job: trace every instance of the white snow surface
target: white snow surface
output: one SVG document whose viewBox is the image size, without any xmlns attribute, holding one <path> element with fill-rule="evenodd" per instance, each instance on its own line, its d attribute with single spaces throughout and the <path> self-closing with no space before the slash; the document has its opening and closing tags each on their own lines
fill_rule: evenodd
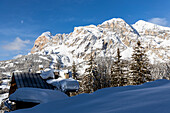
<svg viewBox="0 0 170 113">
<path fill-rule="evenodd" d="M 137 21 L 136 23 L 132 25 L 136 30 L 140 32 L 140 31 L 149 30 L 165 30 L 170 31 L 170 28 L 169 27 L 165 27 L 158 25 L 148 22 L 141 20 Z"/>
<path fill-rule="evenodd" d="M 43 71 L 40 75 L 43 79 L 52 78 L 54 78 L 54 75 L 53 70 L 49 70 L 47 71 Z"/>
<path fill-rule="evenodd" d="M 60 90 L 62 91 L 71 90 L 78 90 L 79 88 L 79 82 L 76 80 L 71 78 L 67 79 L 63 79 L 59 78 L 59 79 L 48 80 L 47 83 L 51 84 L 56 87 Z"/>
<path fill-rule="evenodd" d="M 59 79 L 55 79 L 47 80 L 47 84 L 48 83 L 54 86 L 59 90 L 63 91 L 70 90 L 78 90 L 79 88 L 79 84 L 77 80 L 76 82 L 76 80 L 71 78 L 67 79 L 64 79 L 60 77 Z"/>
<path fill-rule="evenodd" d="M 144 85 L 133 86 L 115 87 L 111 88 L 107 88 L 99 90 L 91 94 L 83 94 L 65 99 L 63 100 L 59 100 L 47 103 L 41 104 L 35 107 L 29 109 L 25 109 L 12 112 L 10 113 L 170 113 L 170 107 L 169 109 L 170 99 L 170 81 L 162 79 L 163 80 L 159 80 L 143 84 Z"/>
<path fill-rule="evenodd" d="M 42 36 L 45 36 L 49 41 L 52 37 L 51 32 L 48 31 L 43 33 L 39 36 L 41 37 Z"/>
<path fill-rule="evenodd" d="M 8 98 L 8 93 L 3 93 L 5 94 L 1 94 L 0 97 L 0 103 L 1 103 L 3 99 Z"/>
<path fill-rule="evenodd" d="M 56 100 L 58 101 L 59 100 L 66 99 L 68 96 L 65 94 L 59 91 L 55 90 L 46 89 L 34 88 L 21 88 L 17 89 L 14 93 L 10 95 L 9 99 L 12 100 L 22 101 L 27 102 L 44 103 L 45 103 Z"/>
<path fill-rule="evenodd" d="M 24 55 L 19 54 L 19 55 L 12 57 L 15 59 L 22 57 Z"/>
<path fill-rule="evenodd" d="M 1 81 L 4 82 L 0 85 L 0 89 L 1 87 L 4 91 L 5 88 L 9 89 L 11 87 L 8 85 L 10 82 L 10 80 L 9 79 L 5 79 Z"/>
<path fill-rule="evenodd" d="M 101 24 L 101 25 L 104 24 L 110 24 L 114 22 L 114 21 L 118 22 L 117 21 L 121 22 L 125 22 L 123 19 L 119 18 L 113 18 L 111 19 L 106 21 Z"/>
<path fill-rule="evenodd" d="M 133 52 L 133 48 L 128 48 L 122 52 L 121 53 L 122 59 L 130 59 Z"/>
</svg>

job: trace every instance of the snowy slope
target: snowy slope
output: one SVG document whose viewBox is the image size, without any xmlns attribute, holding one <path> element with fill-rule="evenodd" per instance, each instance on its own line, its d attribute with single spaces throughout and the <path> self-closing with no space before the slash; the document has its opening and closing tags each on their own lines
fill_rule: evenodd
<svg viewBox="0 0 170 113">
<path fill-rule="evenodd" d="M 55 101 L 43 104 L 41 104 L 33 108 L 15 111 L 10 113 L 170 113 L 170 107 L 169 109 L 170 99 L 170 81 L 166 80 L 158 80 L 156 81 L 137 86 L 131 86 L 119 87 L 107 88 L 99 90 L 91 94 L 82 94 L 77 96 L 62 100 Z"/>
<path fill-rule="evenodd" d="M 161 26 L 151 23 L 141 20 L 139 20 L 139 21 L 132 25 L 138 32 L 140 36 L 139 39 L 140 41 L 141 39 L 142 44 L 145 48 L 149 57 L 149 58 L 152 64 L 153 63 L 162 62 L 166 62 L 170 60 L 170 29 L 169 27 L 165 27 Z"/>
<path fill-rule="evenodd" d="M 134 25 L 131 25 L 139 32 L 147 29 L 148 30 L 156 30 L 154 31 L 158 30 L 157 31 L 163 30 L 167 30 L 168 31 L 169 30 L 170 32 L 170 28 L 166 27 L 165 27 L 151 23 L 141 20 L 137 21 Z"/>
</svg>

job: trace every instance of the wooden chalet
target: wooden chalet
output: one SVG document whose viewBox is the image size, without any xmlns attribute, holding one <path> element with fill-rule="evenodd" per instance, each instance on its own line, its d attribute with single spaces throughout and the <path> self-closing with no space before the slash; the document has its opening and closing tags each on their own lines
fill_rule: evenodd
<svg viewBox="0 0 170 113">
<path fill-rule="evenodd" d="M 22 88 L 34 88 L 49 89 L 53 90 L 54 88 L 53 86 L 49 84 L 44 80 L 41 77 L 39 73 L 13 73 L 11 81 L 11 84 L 9 92 L 9 98 L 10 96 L 10 95 L 14 93 L 17 89 Z M 15 102 L 15 106 L 16 108 L 14 109 L 19 109 L 28 108 L 32 107 L 40 103 L 27 102 L 21 101 L 11 100 L 9 101 Z"/>
</svg>

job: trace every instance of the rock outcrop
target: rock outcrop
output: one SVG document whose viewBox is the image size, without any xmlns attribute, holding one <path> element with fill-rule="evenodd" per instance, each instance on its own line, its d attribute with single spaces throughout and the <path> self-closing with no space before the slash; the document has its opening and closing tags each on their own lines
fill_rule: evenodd
<svg viewBox="0 0 170 113">
<path fill-rule="evenodd" d="M 49 42 L 52 37 L 51 33 L 50 32 L 46 32 L 44 33 L 36 39 L 35 44 L 34 42 L 34 47 L 32 48 L 31 53 L 35 53 L 37 51 L 41 51 L 48 42 L 49 44 Z"/>
</svg>

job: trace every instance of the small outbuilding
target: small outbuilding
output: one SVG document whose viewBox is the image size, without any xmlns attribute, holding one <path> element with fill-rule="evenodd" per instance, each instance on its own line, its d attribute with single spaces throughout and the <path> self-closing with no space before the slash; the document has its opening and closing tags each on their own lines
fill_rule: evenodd
<svg viewBox="0 0 170 113">
<path fill-rule="evenodd" d="M 13 102 L 15 102 L 16 106 L 15 104 L 16 109 L 29 108 L 34 106 L 40 103 L 34 102 L 30 102 L 32 101 L 26 102 L 25 100 L 21 101 L 23 100 L 10 100 L 10 96 L 14 93 L 19 89 L 24 88 L 38 88 L 43 89 L 54 90 L 54 87 L 46 82 L 47 81 L 43 80 L 39 73 L 13 73 L 11 81 L 11 84 L 9 92 L 9 100 Z"/>
</svg>

